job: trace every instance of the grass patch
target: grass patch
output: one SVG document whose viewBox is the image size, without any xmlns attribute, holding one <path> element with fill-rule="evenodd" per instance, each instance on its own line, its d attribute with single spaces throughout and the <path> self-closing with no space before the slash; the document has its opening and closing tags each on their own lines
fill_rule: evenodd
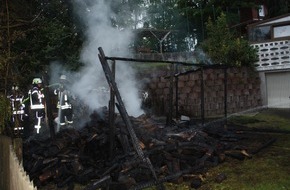
<svg viewBox="0 0 290 190">
<path fill-rule="evenodd" d="M 259 123 L 260 122 L 264 122 L 254 117 L 248 116 L 233 116 L 235 117 L 231 117 L 229 120 L 229 122 L 233 123 L 234 124 L 246 125 L 249 126 L 251 124 Z"/>
<path fill-rule="evenodd" d="M 230 123 L 242 125 L 253 128 L 261 128 L 270 129 L 285 130 L 290 131 L 290 111 L 288 117 L 288 111 L 282 112 L 281 111 L 276 113 L 275 111 L 271 110 L 267 110 L 253 115 L 246 115 L 248 114 L 238 116 L 234 116 L 229 119 Z"/>
</svg>

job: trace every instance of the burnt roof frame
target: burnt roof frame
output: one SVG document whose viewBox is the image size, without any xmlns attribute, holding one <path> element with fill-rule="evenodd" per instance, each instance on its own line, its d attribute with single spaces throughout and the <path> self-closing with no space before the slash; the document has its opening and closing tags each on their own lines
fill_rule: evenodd
<svg viewBox="0 0 290 190">
<path fill-rule="evenodd" d="M 199 67 L 197 69 L 193 69 L 182 73 L 173 74 L 173 72 L 170 76 L 166 76 L 163 78 L 169 78 L 170 80 L 170 88 L 172 88 L 173 82 L 173 78 L 179 79 L 177 78 L 182 75 L 186 75 L 194 72 L 201 71 L 202 76 L 203 74 L 203 70 L 206 69 L 212 69 L 210 68 L 217 69 L 223 69 L 225 78 L 224 81 L 224 117 L 227 118 L 227 69 L 231 67 L 230 66 L 218 64 L 217 64 L 210 65 L 198 63 L 200 64 L 183 62 L 174 61 L 154 60 L 137 59 L 131 58 L 116 57 L 112 57 L 104 56 L 105 60 L 110 60 L 115 62 L 117 60 L 121 61 L 138 62 L 142 62 L 144 63 L 149 62 L 168 63 L 172 65 L 178 65 L 191 66 L 195 66 Z M 204 112 L 204 96 L 202 93 L 201 98 L 201 109 L 202 114 L 201 116 L 203 126 L 204 124 L 204 119 L 205 121 Z M 167 125 L 170 125 L 170 121 L 172 121 L 172 116 L 171 114 L 167 120 Z M 201 80 L 202 86 L 201 84 L 201 89 L 203 92 L 203 76 Z M 176 111 L 178 107 L 178 102 L 176 100 Z M 178 89 L 178 83 L 176 83 L 176 89 Z M 172 108 L 169 113 L 172 114 Z M 171 68 L 171 73 L 172 71 L 172 66 Z M 178 113 L 176 113 L 177 117 Z M 227 123 L 227 119 L 225 122 Z"/>
</svg>

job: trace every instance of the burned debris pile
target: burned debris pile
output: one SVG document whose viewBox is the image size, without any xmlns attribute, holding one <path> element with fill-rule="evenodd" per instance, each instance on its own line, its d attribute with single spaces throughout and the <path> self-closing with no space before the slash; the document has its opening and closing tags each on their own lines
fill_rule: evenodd
<svg viewBox="0 0 290 190">
<path fill-rule="evenodd" d="M 209 168 L 217 165 L 229 157 L 242 160 L 246 158 L 251 158 L 252 155 L 273 142 L 269 137 L 258 138 L 258 134 L 244 133 L 239 130 L 232 130 L 230 126 L 226 129 L 222 123 L 214 123 L 203 127 L 196 125 L 193 121 L 189 121 L 169 126 L 165 126 L 163 120 L 143 115 L 137 118 L 131 118 L 136 134 L 139 139 L 139 144 L 144 154 L 151 162 L 156 176 L 153 176 L 148 164 L 138 156 L 134 150 L 132 141 L 125 126 L 120 116 L 117 116 L 115 124 L 116 130 L 114 141 L 114 150 L 110 151 L 112 143 L 110 140 L 110 132 L 106 117 L 103 117 L 107 111 L 103 108 L 103 113 L 95 112 L 91 115 L 91 121 L 87 123 L 84 127 L 78 130 L 72 128 L 61 130 L 56 136 L 54 140 L 50 139 L 32 139 L 23 143 L 23 164 L 24 168 L 34 182 L 39 188 L 44 187 L 49 184 L 54 184 L 57 188 L 70 187 L 73 189 L 74 185 L 79 184 L 86 187 L 83 189 L 93 189 L 105 187 L 109 187 L 109 189 L 142 189 L 145 187 L 162 185 L 165 182 L 170 182 L 179 183 L 185 180 L 196 180 L 196 176 L 204 172 Z"/>
</svg>

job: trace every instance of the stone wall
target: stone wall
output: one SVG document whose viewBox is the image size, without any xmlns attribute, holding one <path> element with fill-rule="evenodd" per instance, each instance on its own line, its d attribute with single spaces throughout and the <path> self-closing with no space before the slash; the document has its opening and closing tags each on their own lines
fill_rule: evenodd
<svg viewBox="0 0 290 190">
<path fill-rule="evenodd" d="M 227 68 L 227 114 L 237 113 L 243 111 L 248 110 L 262 106 L 262 103 L 260 87 L 260 79 L 258 73 L 246 68 Z M 202 114 L 201 103 L 201 99 L 202 95 L 201 91 L 202 71 L 198 70 L 188 74 L 178 76 L 178 111 L 179 115 L 185 115 L 194 118 L 200 118 Z M 224 99 L 225 95 L 224 90 L 224 81 L 225 77 L 223 69 L 204 69 L 203 73 L 204 93 L 204 117 L 212 117 L 223 116 L 225 112 Z M 165 75 L 164 71 L 161 75 L 155 73 L 149 77 L 150 81 L 147 86 L 149 93 L 149 104 L 152 111 L 153 109 L 154 114 L 161 115 L 166 115 L 169 107 L 170 78 L 164 77 L 170 75 L 168 70 Z M 173 105 L 174 117 L 176 112 L 175 108 L 176 100 L 175 94 L 176 90 L 175 80 L 174 82 L 173 89 Z"/>
</svg>

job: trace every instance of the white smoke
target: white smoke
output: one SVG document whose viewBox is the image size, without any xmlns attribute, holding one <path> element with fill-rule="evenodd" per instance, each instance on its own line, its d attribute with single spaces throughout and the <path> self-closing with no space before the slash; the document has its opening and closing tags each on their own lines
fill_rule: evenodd
<svg viewBox="0 0 290 190">
<path fill-rule="evenodd" d="M 108 106 L 109 96 L 104 97 L 103 88 L 108 89 L 108 85 L 98 58 L 98 48 L 102 47 L 106 56 L 124 56 L 128 55 L 130 42 L 133 38 L 132 32 L 129 30 L 124 30 L 120 31 L 116 27 L 112 27 L 110 19 L 115 16 L 110 8 L 110 4 L 102 0 L 74 0 L 74 7 L 79 17 L 86 28 L 85 34 L 86 40 L 83 45 L 81 56 L 81 62 L 85 64 L 85 67 L 80 71 L 78 79 L 72 86 L 72 91 L 85 103 L 93 110 L 103 106 Z M 116 81 L 122 97 L 129 115 L 138 116 L 144 112 L 141 109 L 141 104 L 134 75 L 134 70 L 126 63 L 116 61 Z"/>
</svg>

